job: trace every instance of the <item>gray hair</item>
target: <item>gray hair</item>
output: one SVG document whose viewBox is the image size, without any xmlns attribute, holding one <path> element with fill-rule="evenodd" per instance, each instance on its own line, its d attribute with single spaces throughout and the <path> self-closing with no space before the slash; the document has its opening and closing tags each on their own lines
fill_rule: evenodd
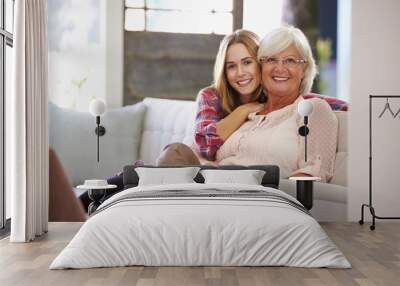
<svg viewBox="0 0 400 286">
<path fill-rule="evenodd" d="M 306 60 L 306 68 L 304 76 L 300 86 L 300 95 L 304 95 L 310 92 L 313 84 L 314 78 L 318 73 L 315 61 L 313 57 L 311 48 L 308 40 L 301 30 L 292 26 L 284 26 L 275 29 L 268 33 L 263 39 L 259 47 L 257 58 L 259 62 L 262 57 L 269 57 L 281 52 L 291 45 L 293 44 L 297 49 L 302 59 Z"/>
</svg>

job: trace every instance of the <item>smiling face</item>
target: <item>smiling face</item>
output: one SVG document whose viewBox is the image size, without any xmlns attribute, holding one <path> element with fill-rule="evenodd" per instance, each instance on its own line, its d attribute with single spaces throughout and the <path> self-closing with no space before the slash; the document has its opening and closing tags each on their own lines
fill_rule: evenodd
<svg viewBox="0 0 400 286">
<path fill-rule="evenodd" d="M 290 45 L 289 47 L 278 53 L 267 58 L 276 60 L 264 61 L 262 65 L 262 83 L 265 90 L 267 90 L 269 96 L 274 97 L 286 97 L 292 99 L 296 99 L 299 95 L 300 85 L 305 73 L 305 63 L 297 62 L 294 65 L 293 60 L 296 61 L 302 59 L 298 51 L 294 45 Z M 286 65 L 281 61 L 286 59 Z"/>
<path fill-rule="evenodd" d="M 225 65 L 225 71 L 228 83 L 240 94 L 241 103 L 245 103 L 250 102 L 253 98 L 253 94 L 256 90 L 260 84 L 261 78 L 259 65 L 254 57 L 250 54 L 245 45 L 237 43 L 230 46 L 227 51 Z"/>
</svg>

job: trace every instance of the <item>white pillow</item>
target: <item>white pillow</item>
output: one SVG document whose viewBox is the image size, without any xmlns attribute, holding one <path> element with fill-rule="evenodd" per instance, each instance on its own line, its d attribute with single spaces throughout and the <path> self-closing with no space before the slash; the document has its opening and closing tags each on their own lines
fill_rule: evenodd
<svg viewBox="0 0 400 286">
<path fill-rule="evenodd" d="M 207 169 L 200 172 L 204 178 L 206 183 L 227 183 L 244 184 L 257 185 L 261 185 L 262 179 L 266 172 L 262 170 L 231 170 L 211 169 Z"/>
<path fill-rule="evenodd" d="M 197 174 L 200 169 L 199 167 L 192 167 L 170 168 L 153 168 L 139 167 L 134 169 L 137 173 L 139 178 L 138 186 L 154 185 L 177 184 L 191 183 L 195 183 L 193 179 L 195 178 Z"/>
<path fill-rule="evenodd" d="M 94 131 L 96 127 L 96 119 L 88 112 L 80 112 L 59 107 L 49 102 L 49 141 L 50 145 L 55 151 L 60 159 L 67 174 L 74 186 L 82 184 L 85 179 L 95 178 L 104 179 L 109 177 L 122 170 L 123 166 L 132 164 L 135 160 L 139 159 L 139 148 L 142 131 L 142 123 L 146 110 L 146 106 L 142 103 L 109 110 L 101 119 L 101 125 L 105 127 L 106 131 L 105 135 L 100 137 L 100 163 L 97 162 L 96 144 L 97 138 Z"/>
</svg>

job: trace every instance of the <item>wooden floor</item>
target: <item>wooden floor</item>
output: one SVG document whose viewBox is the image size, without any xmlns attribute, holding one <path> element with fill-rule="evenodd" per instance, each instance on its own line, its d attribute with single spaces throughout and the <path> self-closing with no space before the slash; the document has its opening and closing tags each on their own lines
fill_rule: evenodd
<svg viewBox="0 0 400 286">
<path fill-rule="evenodd" d="M 266 285 L 366 285 L 380 285 L 385 286 L 400 285 L 400 223 L 388 222 L 379 222 L 375 231 L 370 231 L 367 225 L 361 226 L 356 223 L 335 223 L 323 224 L 323 227 L 352 264 L 353 268 L 348 270 L 332 269 L 314 269 L 279 267 L 132 267 L 77 270 L 48 270 L 49 265 L 54 258 L 59 253 L 80 227 L 81 223 L 51 223 L 49 227 L 49 233 L 43 237 L 31 243 L 25 244 L 10 244 L 8 237 L 0 241 L 0 285 L 66 285 L 70 286 L 81 285 L 131 285 L 142 286 L 165 285 L 169 286 L 190 285 L 253 285 L 257 286 Z"/>
</svg>

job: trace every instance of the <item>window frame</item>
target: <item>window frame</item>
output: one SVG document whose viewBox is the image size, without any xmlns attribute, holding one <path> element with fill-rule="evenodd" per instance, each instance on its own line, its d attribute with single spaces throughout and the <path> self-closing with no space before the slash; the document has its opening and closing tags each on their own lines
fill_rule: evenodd
<svg viewBox="0 0 400 286">
<path fill-rule="evenodd" d="M 147 1 L 144 1 L 143 7 L 127 7 L 124 0 L 124 21 L 123 19 L 124 27 L 124 32 L 135 32 L 158 33 L 182 33 L 180 32 L 156 31 L 148 30 L 148 26 L 147 19 L 146 15 L 147 11 L 170 11 L 172 12 L 181 10 L 177 9 L 172 9 L 150 8 L 147 5 Z M 126 23 L 125 14 L 128 9 L 139 10 L 144 10 L 144 26 L 143 30 L 125 30 Z M 232 9 L 230 12 L 214 11 L 210 11 L 213 13 L 230 13 L 232 16 L 232 31 L 242 28 L 243 22 L 243 0 L 232 0 Z M 216 34 L 215 32 L 207 33 L 199 33 L 181 32 L 187 34 L 193 34 L 198 35 L 196 34 L 202 35 L 200 34 L 209 35 Z"/>
<path fill-rule="evenodd" d="M 6 219 L 6 199 L 5 176 L 5 138 L 6 124 L 5 120 L 6 86 L 6 62 L 7 58 L 6 51 L 7 46 L 13 49 L 13 34 L 6 30 L 6 0 L 1 0 L 1 6 L 0 37 L 0 56 L 2 64 L 0 68 L 0 119 L 1 119 L 0 126 L 0 236 L 7 235 L 10 229 L 10 219 Z M 14 15 L 15 0 L 8 0 L 12 2 L 12 14 L 11 16 L 13 19 Z"/>
</svg>

